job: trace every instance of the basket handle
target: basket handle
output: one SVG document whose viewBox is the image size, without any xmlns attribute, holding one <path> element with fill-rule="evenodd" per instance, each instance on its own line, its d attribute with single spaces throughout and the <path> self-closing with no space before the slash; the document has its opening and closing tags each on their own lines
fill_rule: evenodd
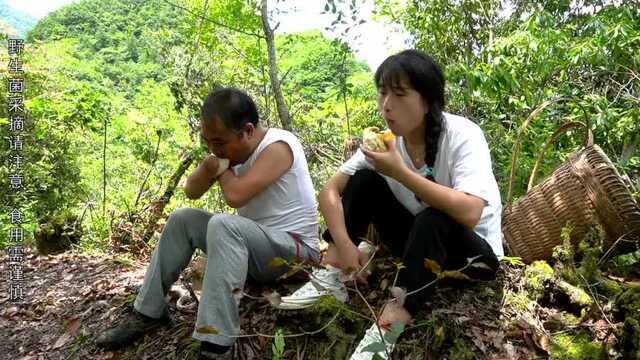
<svg viewBox="0 0 640 360">
<path fill-rule="evenodd" d="M 545 101 L 532 111 L 519 129 L 512 149 L 511 168 L 508 186 L 507 201 L 507 207 L 510 207 L 512 203 L 512 196 L 513 184 L 515 176 L 515 166 L 525 130 L 529 124 L 534 119 L 547 107 L 553 104 L 571 100 L 570 98 L 562 97 Z M 528 184 L 527 191 L 531 188 L 540 163 L 547 150 L 554 141 L 562 134 L 574 127 L 583 127 L 587 130 L 585 134 L 584 145 L 589 146 L 593 145 L 593 135 L 590 129 L 590 120 L 585 108 L 580 103 L 576 103 L 582 110 L 585 118 L 585 122 L 570 122 L 563 125 L 555 131 L 553 135 L 547 140 L 543 149 L 539 154 L 534 165 Z"/>
<path fill-rule="evenodd" d="M 539 153 L 533 168 L 531 174 L 527 188 L 527 193 L 532 187 L 540 164 L 549 147 L 553 144 L 558 137 L 573 128 L 579 127 L 587 129 L 587 139 L 585 142 L 585 146 L 589 146 L 593 145 L 593 135 L 590 129 L 588 129 L 586 124 L 582 122 L 569 122 L 564 124 L 554 132 L 554 134 L 548 139 L 543 148 L 541 152 Z"/>
</svg>

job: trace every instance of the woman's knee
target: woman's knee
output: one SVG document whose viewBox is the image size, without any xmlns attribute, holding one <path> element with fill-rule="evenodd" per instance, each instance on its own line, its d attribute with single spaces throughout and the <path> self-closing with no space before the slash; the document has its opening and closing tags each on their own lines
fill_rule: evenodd
<svg viewBox="0 0 640 360">
<path fill-rule="evenodd" d="M 427 207 L 416 215 L 415 222 L 416 224 L 420 224 L 422 226 L 434 226 L 451 225 L 454 221 L 451 217 L 442 211 L 431 207 Z"/>
<path fill-rule="evenodd" d="M 452 230 L 450 219 L 445 213 L 432 207 L 428 207 L 417 214 L 414 220 L 407 242 L 404 247 L 403 252 L 403 257 L 416 257 L 426 256 L 432 259 L 437 259 L 442 262 L 447 256 L 447 251 L 445 243 L 451 228 Z"/>
<path fill-rule="evenodd" d="M 363 198 L 370 199 L 373 194 L 381 193 L 388 186 L 385 180 L 381 175 L 374 171 L 369 169 L 362 169 L 357 171 L 352 175 L 350 176 L 343 193 L 343 198 L 358 199 Z"/>
</svg>

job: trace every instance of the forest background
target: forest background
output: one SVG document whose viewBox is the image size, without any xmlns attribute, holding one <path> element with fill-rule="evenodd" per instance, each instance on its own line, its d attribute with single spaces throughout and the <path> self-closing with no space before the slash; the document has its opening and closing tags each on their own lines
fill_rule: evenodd
<svg viewBox="0 0 640 360">
<path fill-rule="evenodd" d="M 316 190 L 320 188 L 341 162 L 346 138 L 359 137 L 364 126 L 385 126 L 376 109 L 373 70 L 356 58 L 345 40 L 349 31 L 360 24 L 357 1 L 328 1 L 324 10 L 335 15 L 334 26 L 343 36 L 330 41 L 317 31 L 275 36 L 275 63 L 288 119 L 282 120 L 271 84 L 268 51 L 258 3 L 250 1 L 109 1 L 83 0 L 59 9 L 39 21 L 28 33 L 23 59 L 25 70 L 27 122 L 23 174 L 28 183 L 24 191 L 13 195 L 8 185 L 0 188 L 2 199 L 0 247 L 6 244 L 10 206 L 20 204 L 28 235 L 53 218 L 81 218 L 85 230 L 81 246 L 105 250 L 114 220 L 123 213 L 137 214 L 165 193 L 172 176 L 184 182 L 182 160 L 190 156 L 189 166 L 204 153 L 197 134 L 199 105 L 214 86 L 231 85 L 247 90 L 257 102 L 265 125 L 292 129 L 303 141 Z M 570 1 L 460 1 L 401 2 L 375 1 L 377 17 L 402 26 L 412 36 L 413 46 L 431 54 L 446 70 L 448 111 L 472 118 L 483 128 L 489 143 L 496 176 L 505 201 L 513 142 L 518 129 L 529 113 L 544 101 L 559 97 L 571 98 L 564 105 L 551 107 L 527 128 L 517 167 L 514 196 L 521 196 L 539 147 L 563 121 L 584 120 L 580 107 L 587 110 L 597 142 L 634 184 L 640 182 L 640 77 L 640 11 L 634 2 L 615 4 L 600 0 Z M 198 201 L 188 200 L 180 190 L 172 195 L 165 212 L 184 206 L 202 207 L 214 212 L 228 211 L 216 189 Z M 583 134 L 576 132 L 560 139 L 546 157 L 540 172 L 545 175 L 581 143 Z M 9 139 L 7 108 L 0 109 L 3 139 Z M 4 182 L 11 170 L 5 161 L 0 170 Z M 9 151 L 7 140 L 2 151 Z"/>
<path fill-rule="evenodd" d="M 205 151 L 199 136 L 199 111 L 202 100 L 215 86 L 234 86 L 248 91 L 257 102 L 263 125 L 290 129 L 301 138 L 317 192 L 342 162 L 346 140 L 360 137 L 363 127 L 385 125 L 377 111 L 372 69 L 356 58 L 346 39 L 362 22 L 362 0 L 326 0 L 325 12 L 335 17 L 331 26 L 340 36 L 329 40 L 319 30 L 280 35 L 271 17 L 287 0 L 271 1 L 267 10 L 261 0 L 81 0 L 53 12 L 35 24 L 26 24 L 26 46 L 23 54 L 27 119 L 23 137 L 25 144 L 23 174 L 27 186 L 20 193 L 10 189 L 7 180 L 14 169 L 5 160 L 1 165 L 0 249 L 8 246 L 9 215 L 12 208 L 21 208 L 27 244 L 46 234 L 59 234 L 83 252 L 100 254 L 118 251 L 132 255 L 136 249 L 152 249 L 165 215 L 180 207 L 204 208 L 212 212 L 230 212 L 216 187 L 199 200 L 188 200 L 180 188 Z M 589 120 L 596 141 L 636 189 L 640 186 L 640 6 L 634 1 L 579 0 L 510 1 L 496 0 L 424 1 L 376 0 L 373 7 L 377 18 L 401 27 L 412 36 L 410 46 L 431 54 L 447 72 L 447 111 L 473 119 L 483 128 L 490 147 L 495 174 L 506 204 L 511 155 L 518 130 L 529 114 L 544 101 L 559 98 L 568 99 L 544 110 L 526 129 L 515 174 L 513 198 L 521 197 L 541 146 L 563 122 Z M 577 129 L 558 139 L 543 160 L 540 173 L 547 174 L 583 143 L 584 132 Z M 9 154 L 9 114 L 4 106 L 0 110 L 0 134 L 3 154 Z M 3 22 L 2 46 L 13 29 Z M 7 49 L 3 47 L 0 64 L 8 63 Z M 2 66 L 3 84 L 9 75 Z M 8 94 L 1 91 L 3 105 Z"/>
</svg>

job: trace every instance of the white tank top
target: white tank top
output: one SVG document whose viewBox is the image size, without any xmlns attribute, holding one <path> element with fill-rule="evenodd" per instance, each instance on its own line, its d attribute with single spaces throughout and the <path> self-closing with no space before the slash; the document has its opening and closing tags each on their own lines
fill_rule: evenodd
<svg viewBox="0 0 640 360">
<path fill-rule="evenodd" d="M 314 190 L 302 145 L 295 135 L 285 130 L 273 128 L 269 128 L 263 138 L 249 158 L 242 164 L 234 166 L 233 170 L 236 176 L 241 176 L 250 168 L 263 150 L 272 143 L 281 141 L 289 145 L 293 155 L 293 163 L 289 170 L 262 192 L 254 197 L 244 206 L 238 209 L 238 214 L 274 229 L 291 233 L 309 247 L 317 251 L 319 250 L 318 223 L 318 216 Z"/>
</svg>

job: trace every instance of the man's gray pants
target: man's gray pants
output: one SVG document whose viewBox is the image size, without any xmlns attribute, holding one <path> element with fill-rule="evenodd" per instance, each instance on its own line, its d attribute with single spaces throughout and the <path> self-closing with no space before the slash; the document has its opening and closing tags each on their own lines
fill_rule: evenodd
<svg viewBox="0 0 640 360">
<path fill-rule="evenodd" d="M 196 247 L 207 253 L 207 265 L 203 281 L 203 286 L 195 328 L 212 327 L 217 330 L 218 334 L 201 333 L 194 330 L 192 337 L 198 340 L 209 342 L 224 346 L 231 346 L 239 332 L 239 322 L 238 303 L 233 295 L 234 289 L 243 289 L 247 274 L 258 281 L 267 282 L 275 280 L 287 270 L 282 268 L 275 269 L 269 266 L 270 261 L 277 257 L 293 261 L 298 255 L 301 259 L 317 261 L 318 253 L 300 242 L 284 231 L 275 230 L 238 215 L 220 214 L 212 214 L 202 210 L 189 208 L 182 208 L 175 211 L 169 216 L 159 241 L 154 251 L 141 288 L 133 306 L 138 312 L 153 318 L 160 318 L 166 310 L 165 296 L 182 271 L 188 264 Z"/>
</svg>

